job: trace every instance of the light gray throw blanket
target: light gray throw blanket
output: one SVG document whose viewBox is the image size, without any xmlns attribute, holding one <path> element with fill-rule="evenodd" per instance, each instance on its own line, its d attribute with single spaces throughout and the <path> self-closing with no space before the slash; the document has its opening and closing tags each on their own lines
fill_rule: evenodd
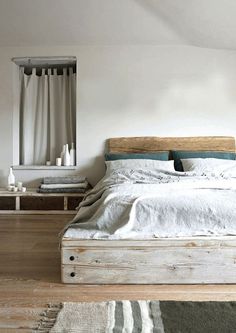
<svg viewBox="0 0 236 333">
<path fill-rule="evenodd" d="M 77 175 L 73 176 L 55 177 L 44 177 L 42 183 L 45 184 L 74 184 L 83 183 L 87 180 L 86 177 L 78 175 L 77 176 L 75 176 Z"/>
<path fill-rule="evenodd" d="M 168 172 L 144 169 L 137 170 L 127 169 L 118 169 L 105 176 L 86 197 L 81 203 L 79 211 L 65 233 L 64 237 L 88 239 L 151 239 L 159 237 L 184 237 L 204 235 L 236 235 L 236 178 L 229 178 L 209 176 L 195 176 L 191 173 Z"/>
<path fill-rule="evenodd" d="M 85 188 L 64 188 L 50 189 L 40 188 L 36 191 L 39 193 L 85 193 L 87 189 Z"/>
<path fill-rule="evenodd" d="M 41 184 L 40 188 L 43 189 L 64 189 L 68 188 L 71 189 L 80 188 L 84 189 L 88 188 L 89 185 L 87 181 L 83 182 L 74 184 Z"/>
</svg>

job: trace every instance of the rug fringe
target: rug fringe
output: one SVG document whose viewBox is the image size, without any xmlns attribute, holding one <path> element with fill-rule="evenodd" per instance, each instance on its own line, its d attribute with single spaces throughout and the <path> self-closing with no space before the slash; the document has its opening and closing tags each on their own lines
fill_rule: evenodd
<svg viewBox="0 0 236 333">
<path fill-rule="evenodd" d="M 35 333 L 49 333 L 55 324 L 59 311 L 63 308 L 63 304 L 61 303 L 59 304 L 47 304 L 48 308 L 40 314 L 41 318 L 39 322 L 38 327 L 33 330 L 32 332 Z"/>
</svg>

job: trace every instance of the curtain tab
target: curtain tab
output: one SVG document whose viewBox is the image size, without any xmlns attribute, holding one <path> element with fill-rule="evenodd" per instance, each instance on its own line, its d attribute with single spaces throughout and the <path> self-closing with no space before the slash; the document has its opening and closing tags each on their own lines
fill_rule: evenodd
<svg viewBox="0 0 236 333">
<path fill-rule="evenodd" d="M 36 68 L 32 68 L 32 75 L 36 75 Z"/>
<path fill-rule="evenodd" d="M 23 76 L 25 68 L 23 67 L 19 67 L 19 73 L 20 77 L 24 77 Z"/>
</svg>

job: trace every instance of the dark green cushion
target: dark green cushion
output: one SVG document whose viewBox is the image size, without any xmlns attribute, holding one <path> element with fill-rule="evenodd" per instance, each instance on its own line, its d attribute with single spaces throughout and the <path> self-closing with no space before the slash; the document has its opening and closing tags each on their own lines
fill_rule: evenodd
<svg viewBox="0 0 236 333">
<path fill-rule="evenodd" d="M 127 159 L 142 159 L 161 160 L 165 161 L 169 160 L 169 152 L 167 151 L 165 152 L 146 153 L 109 153 L 105 154 L 105 160 L 108 161 L 118 160 Z"/>
<path fill-rule="evenodd" d="M 183 167 L 181 161 L 181 159 L 195 158 L 215 158 L 222 159 L 235 160 L 235 153 L 229 152 L 209 151 L 171 151 L 172 156 L 174 160 L 174 164 L 176 172 L 177 171 L 183 171 Z"/>
</svg>

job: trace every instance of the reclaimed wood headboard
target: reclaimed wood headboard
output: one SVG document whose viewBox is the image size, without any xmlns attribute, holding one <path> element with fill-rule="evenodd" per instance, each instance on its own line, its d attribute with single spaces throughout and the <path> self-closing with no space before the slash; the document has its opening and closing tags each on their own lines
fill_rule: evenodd
<svg viewBox="0 0 236 333">
<path fill-rule="evenodd" d="M 179 150 L 202 151 L 222 151 L 235 152 L 235 138 L 228 136 L 201 136 L 197 137 L 128 137 L 112 138 L 108 139 L 108 153 L 136 153 L 153 152 L 160 151 Z"/>
</svg>

